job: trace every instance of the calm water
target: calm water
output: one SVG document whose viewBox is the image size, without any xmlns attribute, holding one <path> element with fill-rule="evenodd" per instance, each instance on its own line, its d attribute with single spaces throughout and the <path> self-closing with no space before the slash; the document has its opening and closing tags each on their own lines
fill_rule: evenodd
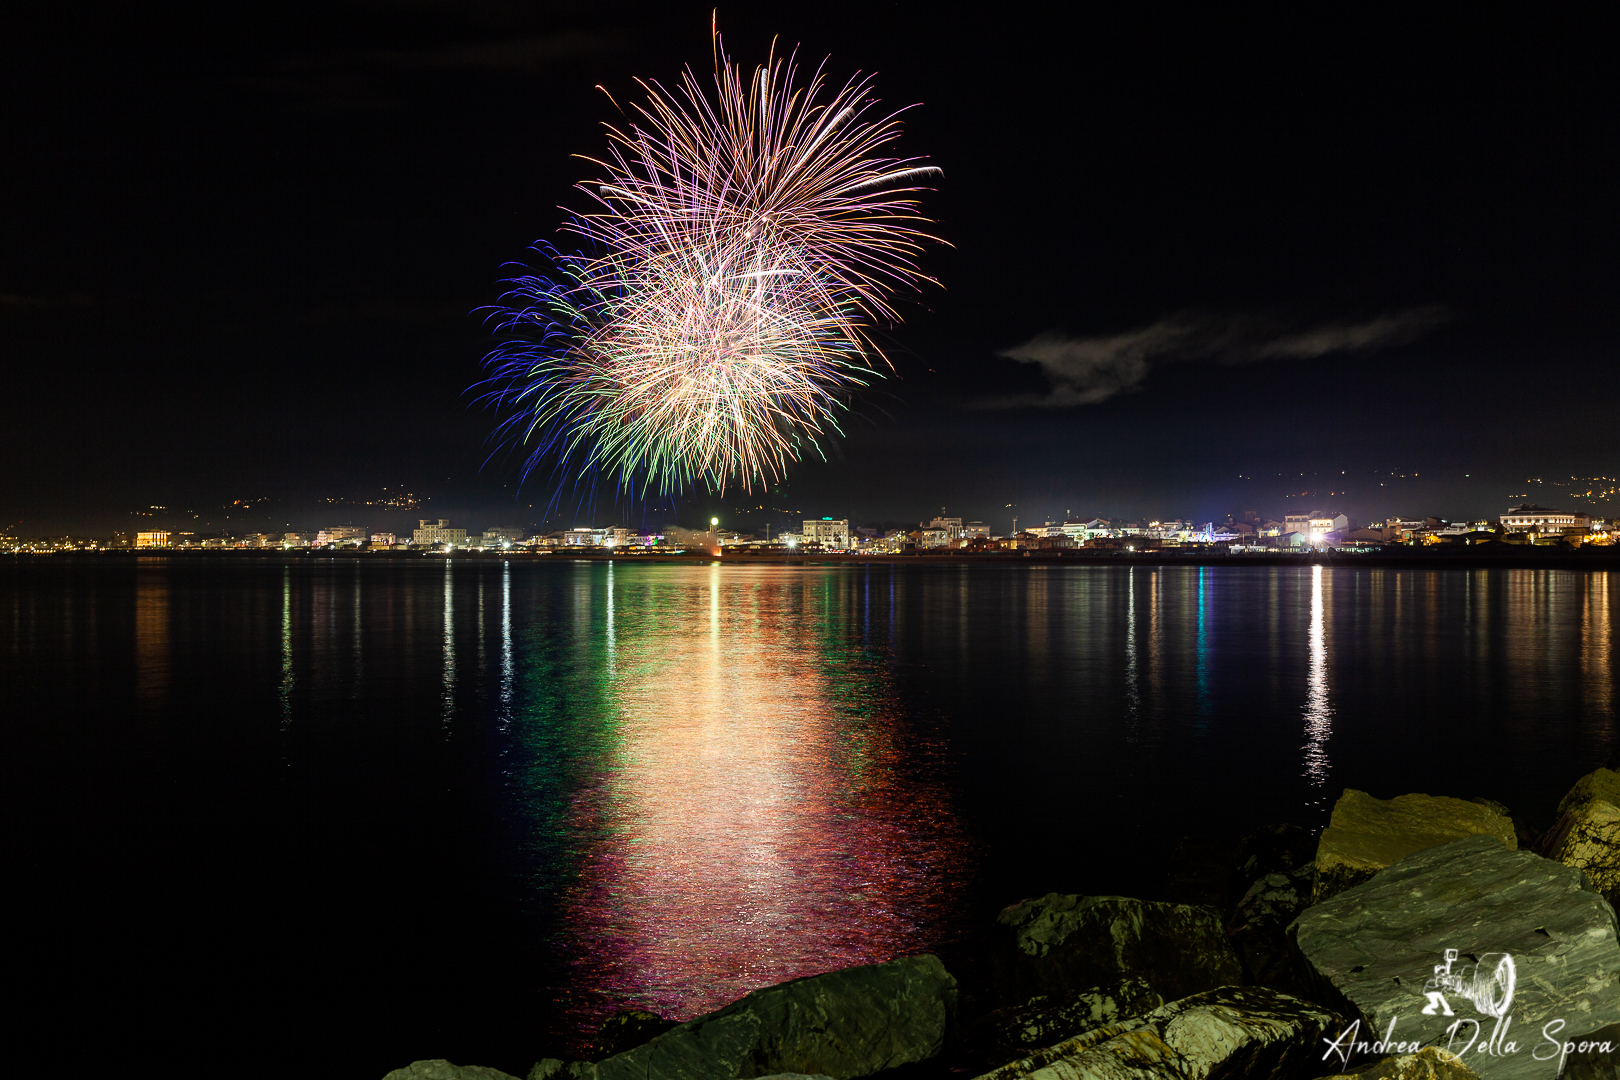
<svg viewBox="0 0 1620 1080">
<path fill-rule="evenodd" d="M 1607 573 L 1209 568 L 888 566 L 816 568 L 403 561 L 152 560 L 0 563 L 0 666 L 14 942 L 29 1062 L 142 1056 L 226 1066 L 235 1075 L 285 1075 L 289 1067 L 364 1078 L 430 1055 L 523 1071 L 618 1006 L 689 1017 L 780 979 L 950 944 L 1001 903 L 1051 890 L 1152 894 L 1170 839 L 1282 821 L 1319 825 L 1342 788 L 1492 796 L 1541 825 L 1569 783 L 1615 747 L 1616 605 Z"/>
</svg>

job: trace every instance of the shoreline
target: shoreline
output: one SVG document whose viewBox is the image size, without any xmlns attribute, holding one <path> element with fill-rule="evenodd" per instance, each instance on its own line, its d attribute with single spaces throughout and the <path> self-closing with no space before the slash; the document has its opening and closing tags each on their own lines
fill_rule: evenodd
<svg viewBox="0 0 1620 1080">
<path fill-rule="evenodd" d="M 1052 551 L 873 555 L 867 554 L 701 553 L 618 554 L 595 551 L 563 552 L 458 552 L 452 555 L 421 551 L 338 551 L 250 549 L 50 552 L 46 553 L 8 553 L 9 560 L 21 562 L 59 558 L 122 559 L 272 559 L 291 562 L 317 560 L 446 560 L 452 562 L 589 562 L 693 565 L 707 563 L 815 567 L 863 565 L 1126 566 L 1172 567 L 1263 566 L 1321 566 L 1330 568 L 1463 569 L 1495 569 L 1620 570 L 1620 548 L 1562 550 L 1530 548 L 1509 552 L 1429 552 L 1421 549 L 1399 552 L 1341 554 L 1328 552 L 1231 554 L 1203 552 L 1122 552 L 1075 549 Z"/>
</svg>

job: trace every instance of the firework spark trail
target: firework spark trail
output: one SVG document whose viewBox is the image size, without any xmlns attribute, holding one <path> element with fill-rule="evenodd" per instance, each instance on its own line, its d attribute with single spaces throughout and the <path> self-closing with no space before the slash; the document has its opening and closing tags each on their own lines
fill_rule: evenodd
<svg viewBox="0 0 1620 1080">
<path fill-rule="evenodd" d="M 714 97 L 688 68 L 675 94 L 650 81 L 628 124 L 608 127 L 609 145 L 600 180 L 579 184 L 595 208 L 569 217 L 564 227 L 584 241 L 588 254 L 553 257 L 556 278 L 517 277 L 494 322 L 510 338 L 489 355 L 489 400 L 510 411 L 497 434 L 530 448 L 525 474 L 550 457 L 559 469 L 609 477 L 625 491 L 666 494 L 700 484 L 716 490 L 774 482 L 803 451 L 834 432 L 848 396 L 874 375 L 873 360 L 886 361 L 867 328 L 899 319 L 889 300 L 894 291 L 928 282 L 914 261 L 931 236 L 917 210 L 919 183 L 939 170 L 880 153 L 901 131 L 896 113 L 870 121 L 870 79 L 857 77 L 830 94 L 822 68 L 797 89 L 794 58 L 772 56 L 750 79 L 724 54 L 716 34 Z"/>
</svg>

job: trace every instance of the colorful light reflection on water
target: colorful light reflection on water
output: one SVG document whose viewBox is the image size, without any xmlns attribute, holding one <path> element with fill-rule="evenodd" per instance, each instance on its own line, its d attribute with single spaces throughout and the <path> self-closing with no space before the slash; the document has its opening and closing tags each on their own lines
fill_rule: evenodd
<svg viewBox="0 0 1620 1080">
<path fill-rule="evenodd" d="M 870 580 L 764 569 L 743 572 L 716 565 L 656 571 L 580 568 L 573 599 L 578 609 L 593 609 L 575 646 L 597 649 L 598 676 L 589 694 L 573 698 L 599 733 L 598 747 L 569 800 L 563 830 L 578 841 L 579 874 L 563 893 L 562 914 L 574 985 L 568 992 L 586 1028 L 611 1008 L 637 1007 L 680 1019 L 700 1015 L 765 984 L 934 948 L 971 868 L 971 852 L 925 747 L 901 721 L 885 655 L 843 619 Z"/>
</svg>

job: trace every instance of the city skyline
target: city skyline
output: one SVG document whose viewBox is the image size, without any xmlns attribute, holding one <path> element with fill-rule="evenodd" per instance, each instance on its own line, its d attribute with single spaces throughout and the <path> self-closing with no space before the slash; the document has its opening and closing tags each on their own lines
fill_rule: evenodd
<svg viewBox="0 0 1620 1080">
<path fill-rule="evenodd" d="M 1459 33 L 1436 17 L 1391 32 L 1377 13 L 1203 13 L 1057 12 L 974 26 L 835 5 L 786 12 L 718 11 L 729 49 L 752 63 L 777 35 L 841 76 L 878 70 L 884 102 L 908 109 L 900 145 L 945 169 L 926 207 L 949 246 L 927 251 L 921 265 L 945 287 L 902 303 L 905 323 L 878 330 L 895 370 L 857 397 L 846 431 L 753 504 L 888 520 L 925 515 L 942 502 L 983 520 L 994 514 L 1219 517 L 1233 510 L 1331 500 L 1364 519 L 1419 512 L 1459 518 L 1497 514 L 1524 499 L 1574 507 L 1567 479 L 1615 472 L 1606 432 L 1620 393 L 1615 364 L 1616 118 L 1605 108 L 1615 77 L 1576 15 L 1528 27 L 1483 13 Z M 329 5 L 318 19 L 238 9 L 180 25 L 159 12 L 113 13 L 87 33 L 44 11 L 19 30 L 5 75 L 17 169 L 6 173 L 7 243 L 0 245 L 0 339 L 13 377 L 0 513 L 13 531 L 104 530 L 146 505 L 204 507 L 252 493 L 291 505 L 408 482 L 451 518 L 544 514 L 661 525 L 668 506 L 632 505 L 543 476 L 519 490 L 517 458 L 490 455 L 489 417 L 470 395 L 492 341 L 479 310 L 497 301 L 502 266 L 547 240 L 581 170 L 570 157 L 600 144 L 601 93 L 626 91 L 636 76 L 669 80 L 707 48 L 711 9 L 669 4 L 627 20 L 598 10 L 474 5 L 374 12 Z M 687 522 L 738 509 L 742 501 L 686 493 L 674 514 Z"/>
</svg>

